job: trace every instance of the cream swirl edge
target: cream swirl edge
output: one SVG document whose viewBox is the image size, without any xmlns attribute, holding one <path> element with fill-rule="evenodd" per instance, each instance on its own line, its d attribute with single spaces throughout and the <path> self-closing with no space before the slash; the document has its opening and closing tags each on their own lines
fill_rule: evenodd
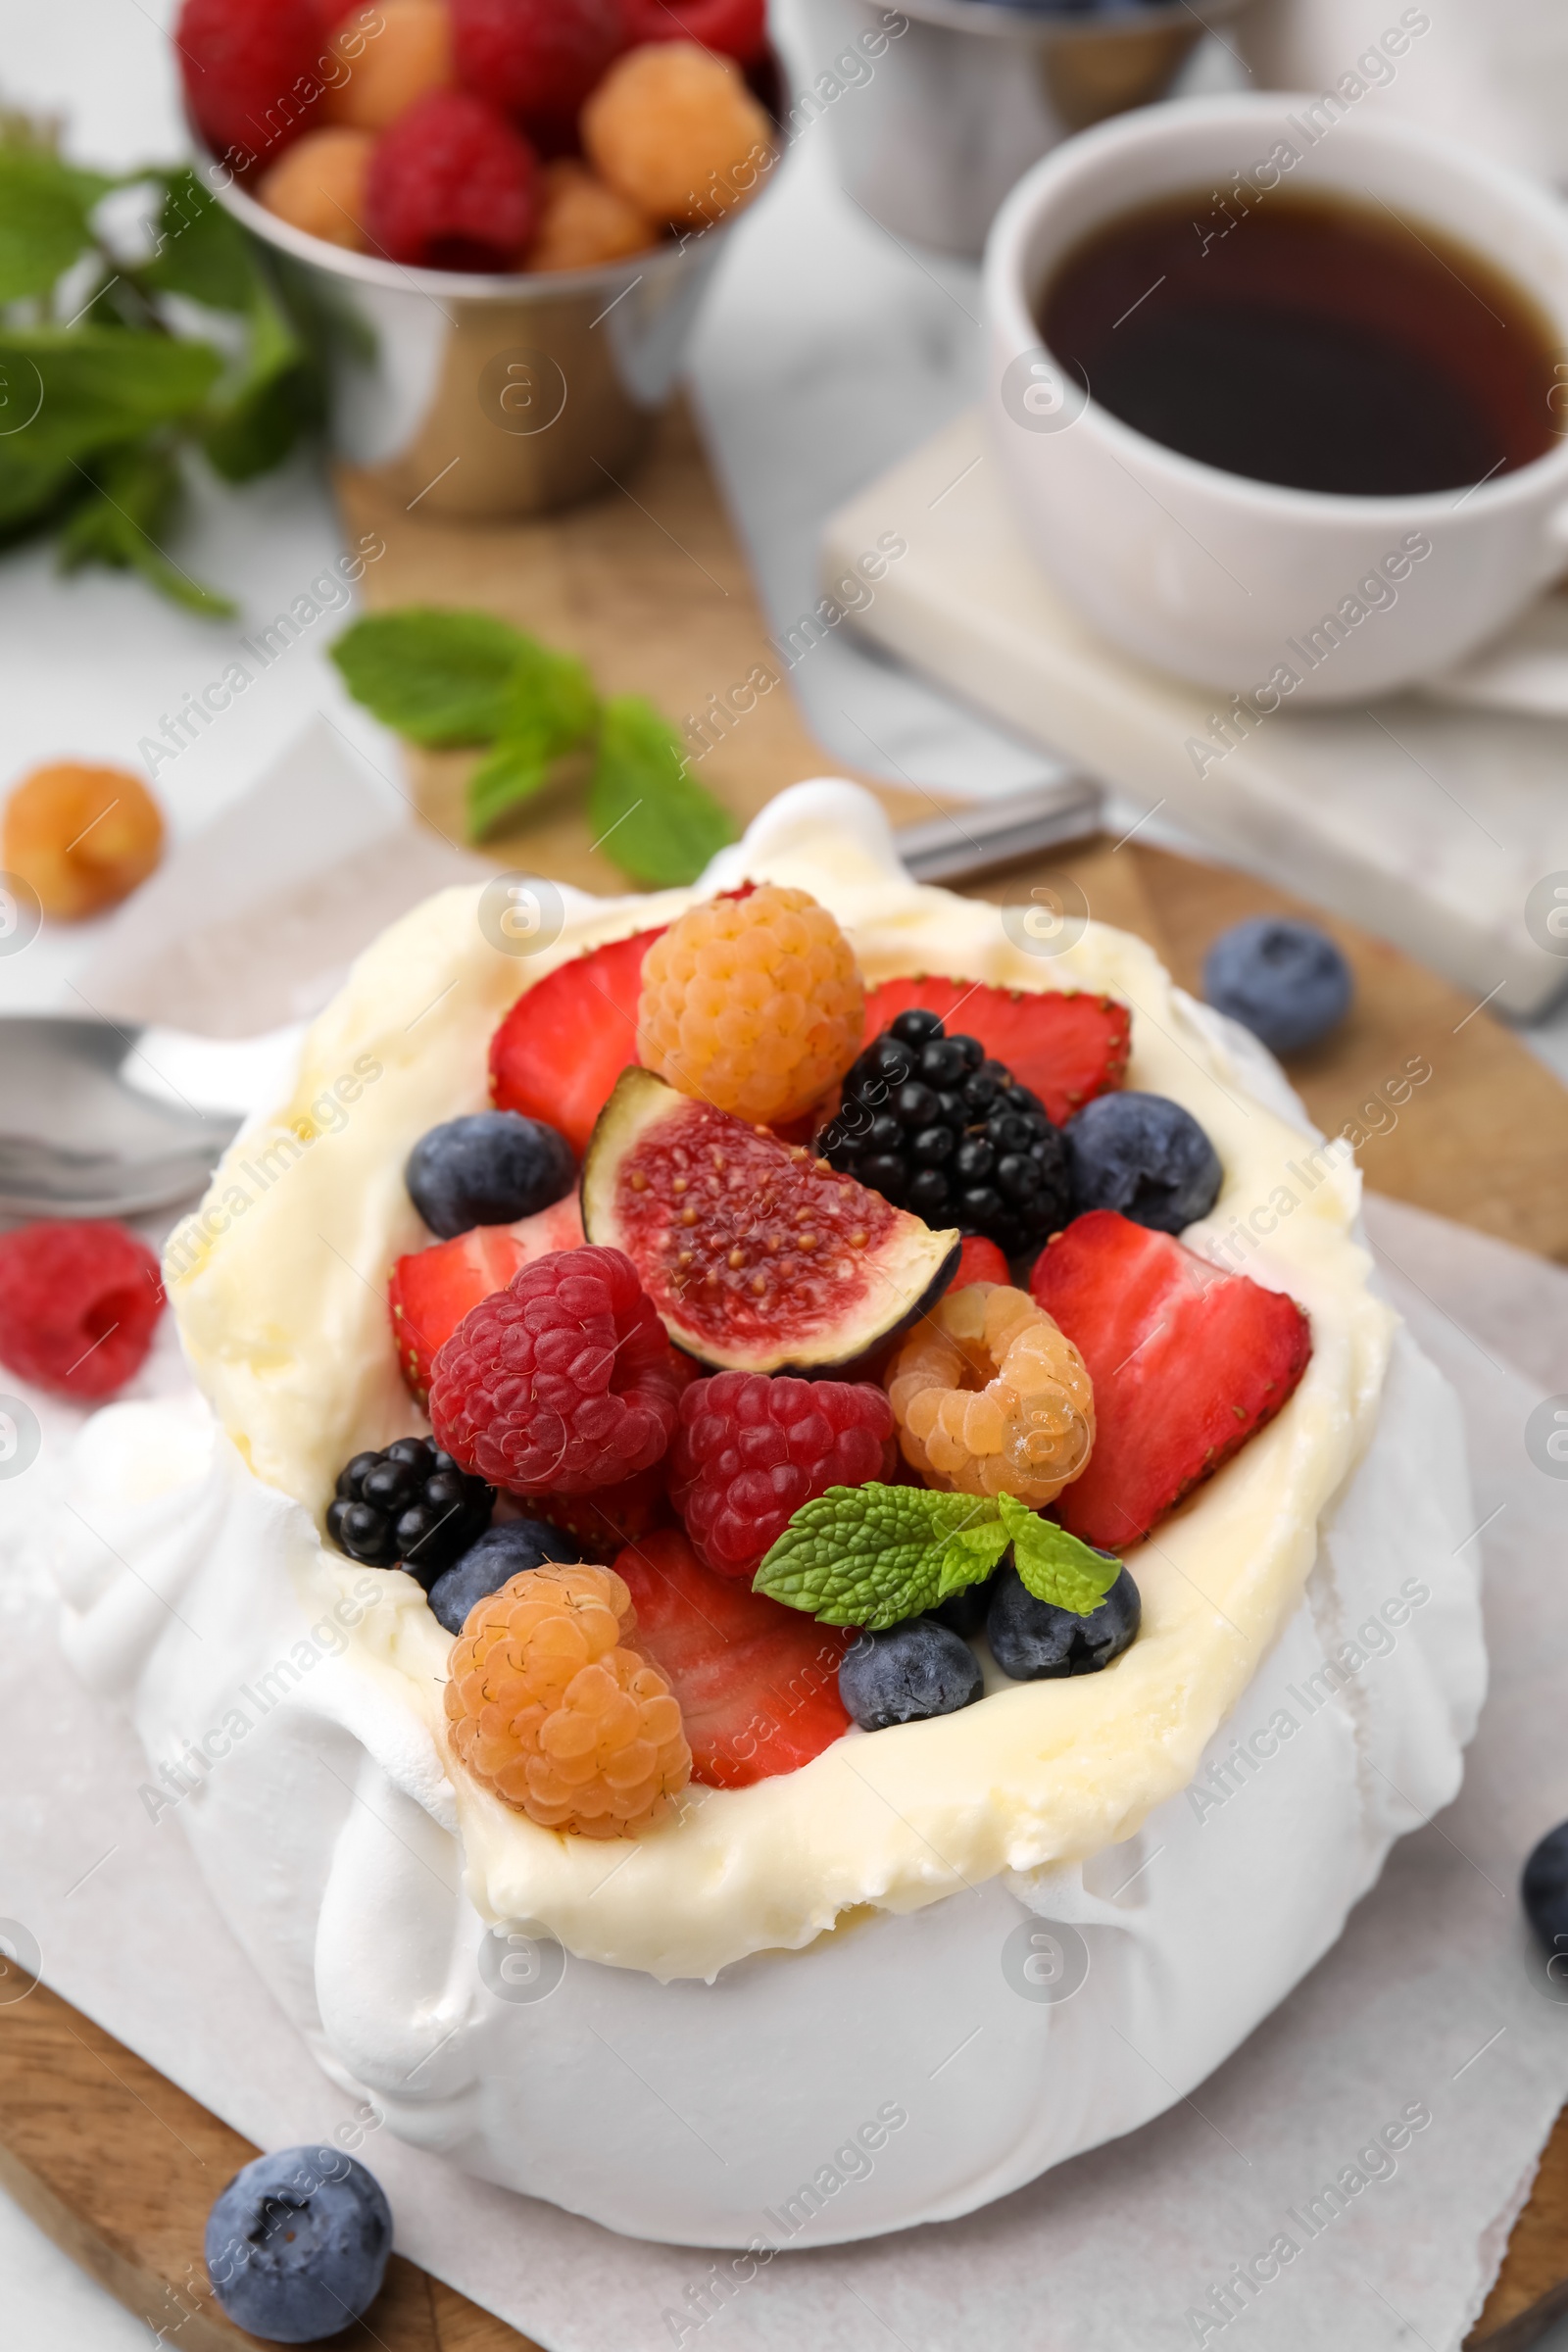
<svg viewBox="0 0 1568 2352">
<path fill-rule="evenodd" d="M 1002 1690 L 958 1715 L 842 1740 L 800 1771 L 738 1790 L 692 1790 L 679 1819 L 627 1848 L 543 1832 L 446 1764 L 442 1693 L 449 1644 L 412 1579 L 394 1572 L 355 1637 L 354 1655 L 421 1718 L 453 1788 L 470 1898 L 485 1917 L 541 1921 L 574 1954 L 669 1978 L 706 1977 L 755 1950 L 803 1947 L 859 1905 L 910 1911 L 999 1873 L 1080 1860 L 1132 1835 L 1152 1809 L 1181 1788 L 1299 1596 L 1316 1552 L 1318 1522 L 1371 1436 L 1395 1318 L 1367 1290 L 1370 1259 L 1352 1238 L 1360 1177 L 1336 1165 L 1308 1188 L 1310 1141 L 1249 1096 L 1226 1052 L 1143 941 L 1095 922 L 1055 959 L 1041 960 L 1011 944 L 994 906 L 910 883 L 895 862 L 875 805 L 852 787 L 813 785 L 785 796 L 699 890 L 605 902 L 567 893 L 567 924 L 553 949 L 525 962 L 495 951 L 480 932 L 476 890 L 442 892 L 382 934 L 308 1035 L 292 1100 L 235 1141 L 192 1223 L 171 1292 L 192 1372 L 252 1471 L 319 1516 L 343 1459 L 416 1423 L 388 1346 L 384 1287 L 393 1258 L 427 1239 L 401 1182 L 407 1150 L 431 1124 L 484 1104 L 489 1034 L 520 990 L 583 949 L 663 921 L 741 872 L 808 887 L 845 922 L 869 982 L 928 968 L 1023 989 L 1090 988 L 1133 1006 L 1131 1084 L 1182 1101 L 1212 1136 L 1227 1174 L 1215 1210 L 1184 1238 L 1201 1253 L 1258 1210 L 1275 1228 L 1245 1260 L 1245 1271 L 1295 1296 L 1312 1317 L 1313 1358 L 1290 1405 L 1130 1557 L 1145 1608 L 1139 1642 L 1103 1675 Z M 331 1132 L 297 1155 L 271 1150 L 365 1056 L 379 1067 Z M 318 1539 L 301 1594 L 314 1608 L 354 1571 Z M 227 1226 L 201 1239 L 200 1216 L 216 1208 Z"/>
</svg>

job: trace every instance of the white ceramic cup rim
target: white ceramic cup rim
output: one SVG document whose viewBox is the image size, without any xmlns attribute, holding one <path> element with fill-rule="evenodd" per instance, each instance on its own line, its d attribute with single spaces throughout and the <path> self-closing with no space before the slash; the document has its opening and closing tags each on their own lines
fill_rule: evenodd
<svg viewBox="0 0 1568 2352">
<path fill-rule="evenodd" d="M 1085 180 L 1103 180 L 1108 200 L 1091 216 L 1101 225 L 1131 206 L 1116 204 L 1112 184 L 1116 161 L 1134 152 L 1167 148 L 1178 166 L 1189 133 L 1226 129 L 1283 131 L 1287 116 L 1320 103 L 1320 93 L 1268 92 L 1168 101 L 1121 115 L 1077 135 L 1025 173 L 1000 209 L 987 240 L 983 276 L 985 306 L 995 337 L 1010 356 L 1044 350 L 1025 267 L 1037 230 L 1067 191 Z M 1185 456 L 1125 423 L 1092 397 L 1081 419 L 1134 469 L 1255 513 L 1266 510 L 1328 522 L 1387 522 L 1390 527 L 1453 511 L 1453 490 L 1392 496 L 1319 492 L 1260 481 Z M 1334 125 L 1334 134 L 1405 154 L 1419 170 L 1446 172 L 1511 206 L 1561 247 L 1568 270 L 1568 208 L 1525 175 L 1451 138 L 1404 119 L 1348 117 Z M 1555 449 L 1463 492 L 1464 506 L 1477 514 L 1537 503 L 1553 474 L 1568 476 L 1567 435 Z M 1473 248 L 1550 318 L 1568 356 L 1568 291 L 1554 299 L 1527 281 L 1512 258 L 1472 237 Z M 1191 183 L 1175 169 L 1168 193 Z M 1419 195 L 1411 208 L 1421 218 Z"/>
</svg>

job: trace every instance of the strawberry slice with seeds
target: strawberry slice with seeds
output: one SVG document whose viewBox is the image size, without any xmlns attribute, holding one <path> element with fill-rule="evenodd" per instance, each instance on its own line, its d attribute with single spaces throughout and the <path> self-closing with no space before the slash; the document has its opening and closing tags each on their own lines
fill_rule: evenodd
<svg viewBox="0 0 1568 2352">
<path fill-rule="evenodd" d="M 1030 1292 L 1080 1350 L 1094 1382 L 1097 1433 L 1089 1467 L 1059 1495 L 1055 1514 L 1071 1533 L 1103 1549 L 1121 1551 L 1141 1539 L 1194 1488 L 1233 1456 L 1289 1400 L 1311 1356 L 1308 1317 L 1291 1298 L 1201 1260 L 1176 1241 L 1105 1209 L 1080 1215 L 1041 1252 L 1031 1275 Z"/>
<path fill-rule="evenodd" d="M 643 958 L 662 927 L 595 950 L 552 971 L 522 995 L 494 1034 L 490 1050 L 491 1094 L 496 1106 L 545 1121 L 564 1134 L 578 1157 L 585 1152 L 593 1127 L 623 1067 L 637 1060 L 637 1024 Z"/>
<path fill-rule="evenodd" d="M 917 1006 L 937 1013 L 949 1033 L 972 1036 L 1040 1100 L 1053 1122 L 1061 1125 L 1094 1097 L 1122 1086 L 1129 1056 L 1130 1009 L 1113 999 L 1085 992 L 1010 991 L 961 980 L 923 975 L 887 981 L 866 996 L 864 1043 L 872 1042 L 902 1012 Z"/>
<path fill-rule="evenodd" d="M 698 1784 L 736 1788 L 803 1766 L 848 1732 L 851 1722 L 839 1696 L 838 1669 L 855 1633 L 824 1626 L 703 1566 L 681 1530 L 657 1531 L 619 1553 L 612 1565 L 630 1590 L 637 1616 L 636 1645 L 664 1674 L 680 1705 Z"/>
<path fill-rule="evenodd" d="M 389 1307 L 402 1377 L 422 1408 L 427 1405 L 433 1356 L 469 1310 L 508 1283 L 521 1267 L 544 1255 L 584 1246 L 578 1199 L 574 1192 L 538 1214 L 511 1225 L 476 1227 L 455 1239 L 398 1258 L 389 1283 Z"/>
</svg>

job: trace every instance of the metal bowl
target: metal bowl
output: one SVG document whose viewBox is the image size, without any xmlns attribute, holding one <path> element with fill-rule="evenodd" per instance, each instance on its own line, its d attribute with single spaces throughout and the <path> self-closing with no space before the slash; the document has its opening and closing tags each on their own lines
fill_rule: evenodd
<svg viewBox="0 0 1568 2352">
<path fill-rule="evenodd" d="M 703 293 L 733 223 L 694 231 L 623 263 L 572 271 L 483 275 L 415 268 L 334 246 L 286 224 L 234 182 L 217 193 L 230 215 L 269 249 L 286 296 L 326 362 L 329 430 L 333 451 L 398 499 L 428 514 L 499 521 L 566 507 L 602 492 L 639 458 L 676 384 Z"/>
<path fill-rule="evenodd" d="M 802 0 L 812 54 L 809 91 L 840 63 L 841 93 L 814 109 L 825 116 L 843 185 L 854 199 L 893 233 L 941 252 L 978 258 L 999 204 L 1026 170 L 1070 134 L 1110 116 L 1162 98 L 1205 27 L 1238 12 L 1248 0 L 1205 0 L 1201 17 L 1184 0 L 1114 0 L 1092 10 L 973 0 Z M 804 92 L 790 116 L 793 136 L 814 101 Z"/>
</svg>

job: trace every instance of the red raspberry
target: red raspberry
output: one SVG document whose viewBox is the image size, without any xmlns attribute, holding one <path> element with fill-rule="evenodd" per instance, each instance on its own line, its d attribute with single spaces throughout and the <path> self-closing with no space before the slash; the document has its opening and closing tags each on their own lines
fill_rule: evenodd
<svg viewBox="0 0 1568 2352">
<path fill-rule="evenodd" d="M 276 156 L 312 122 L 324 86 L 315 71 L 324 52 L 324 33 L 317 0 L 185 0 L 174 33 L 187 104 L 198 128 L 216 154 L 238 165 Z"/>
<path fill-rule="evenodd" d="M 402 264 L 489 272 L 513 269 L 533 234 L 542 201 L 541 170 L 535 150 L 496 107 L 464 91 L 437 90 L 416 101 L 379 138 L 371 158 L 366 192 L 367 221 L 374 248 Z"/>
<path fill-rule="evenodd" d="M 582 1494 L 628 1480 L 663 1455 L 678 1421 L 679 1397 L 690 1369 L 676 1354 L 626 1255 L 612 1249 L 589 1247 L 540 1257 L 469 1311 L 434 1356 L 429 1411 L 439 1444 L 466 1469 L 514 1493 Z"/>
<path fill-rule="evenodd" d="M 460 81 L 499 105 L 521 115 L 570 120 L 626 42 L 618 0 L 451 0 L 455 61 Z"/>
<path fill-rule="evenodd" d="M 680 1427 L 671 1455 L 671 1495 L 695 1548 L 710 1568 L 726 1575 L 750 1578 L 798 1508 L 835 1486 L 854 1486 L 892 1475 L 896 1454 L 893 1414 L 884 1391 L 871 1385 L 726 1372 L 693 1383 L 681 1400 Z"/>
<path fill-rule="evenodd" d="M 111 1396 L 134 1375 L 145 1358 L 165 1299 L 159 1265 L 152 1251 L 122 1224 L 95 1222 L 41 1222 L 0 1235 L 0 1363 L 36 1385 L 79 1401 L 96 1401 Z"/>
<path fill-rule="evenodd" d="M 622 0 L 629 43 L 636 44 L 684 39 L 734 57 L 745 66 L 759 58 L 766 42 L 766 0 Z"/>
</svg>

